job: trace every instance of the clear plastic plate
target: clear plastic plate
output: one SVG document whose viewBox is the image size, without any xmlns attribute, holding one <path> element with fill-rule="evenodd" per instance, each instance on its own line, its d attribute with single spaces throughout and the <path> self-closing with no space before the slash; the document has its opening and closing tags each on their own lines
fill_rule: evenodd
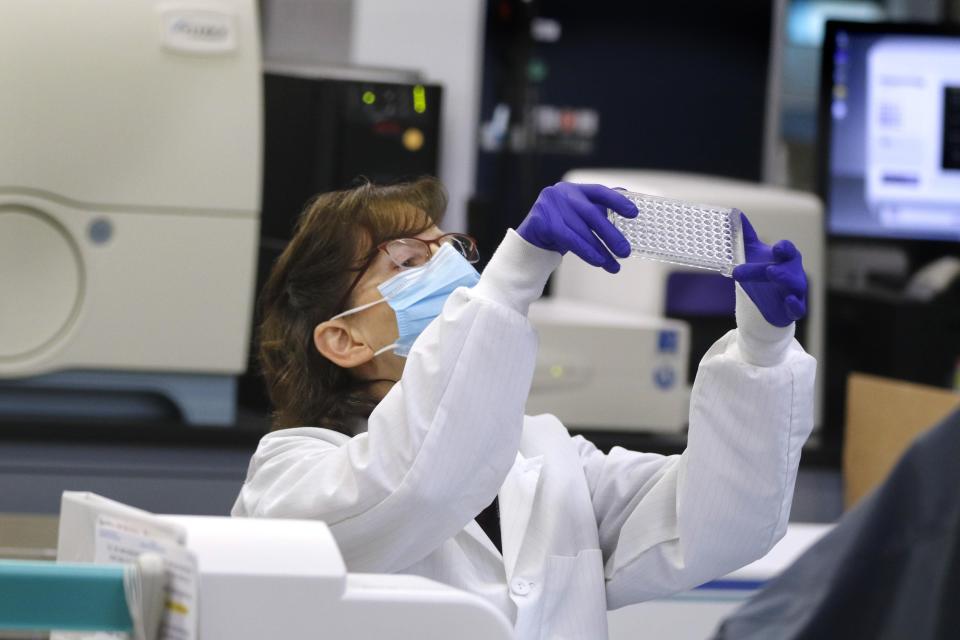
<svg viewBox="0 0 960 640">
<path fill-rule="evenodd" d="M 607 216 L 631 244 L 632 256 L 646 258 L 698 268 L 713 270 L 730 277 L 735 266 L 744 262 L 741 229 L 740 210 L 700 204 L 626 191 L 619 192 L 637 205 L 639 213 L 636 218 L 628 219 L 610 210 Z"/>
</svg>

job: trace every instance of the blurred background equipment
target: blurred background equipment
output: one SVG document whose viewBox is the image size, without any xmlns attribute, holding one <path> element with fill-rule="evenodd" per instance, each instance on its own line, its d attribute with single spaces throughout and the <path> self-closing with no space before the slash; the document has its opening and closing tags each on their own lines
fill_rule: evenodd
<svg viewBox="0 0 960 640">
<path fill-rule="evenodd" d="M 290 238 L 294 223 L 307 202 L 317 194 L 352 186 L 363 177 L 380 184 L 437 174 L 440 136 L 441 88 L 437 85 L 426 85 L 417 71 L 289 65 L 271 65 L 264 75 L 265 111 L 265 143 L 262 235 L 267 238 L 286 241 Z"/>
<path fill-rule="evenodd" d="M 916 0 L 885 2 L 873 0 L 789 0 L 783 25 L 783 33 L 779 99 L 781 107 L 779 135 L 783 152 L 784 176 L 785 183 L 808 190 L 813 190 L 815 185 L 815 149 L 817 138 L 817 124 L 820 60 L 825 25 L 828 19 L 854 20 L 863 22 L 883 20 L 894 9 L 891 5 L 912 5 L 912 11 L 902 10 L 906 17 L 933 19 L 928 13 L 930 3 Z"/>
<path fill-rule="evenodd" d="M 960 270 L 955 266 L 960 244 L 960 27 L 943 24 L 830 22 L 826 23 L 822 54 L 819 132 L 820 191 L 825 203 L 830 289 L 827 301 L 828 349 L 826 416 L 834 441 L 842 438 L 848 374 L 855 371 L 946 388 L 955 386 L 960 357 Z"/>
<path fill-rule="evenodd" d="M 261 111 L 260 53 L 257 10 L 253 0 L 233 0 L 215 5 L 132 3 L 119 0 L 92 4 L 68 2 L 4 2 L 0 11 L 0 101 L 0 330 L 0 416 L 19 418 L 130 420 L 181 418 L 192 424 L 226 425 L 234 423 L 236 405 L 235 378 L 246 366 L 260 199 Z"/>
<path fill-rule="evenodd" d="M 824 51 L 833 54 L 826 63 L 829 109 L 825 130 L 824 188 L 829 210 L 828 229 L 833 236 L 960 242 L 960 208 L 956 207 L 960 189 L 960 33 L 922 27 L 917 31 L 903 25 L 833 24 L 828 33 L 831 39 Z"/>
<path fill-rule="evenodd" d="M 420 80 L 443 86 L 444 109 L 440 115 L 441 134 L 437 174 L 450 193 L 446 225 L 452 231 L 466 231 L 466 203 L 474 189 L 483 51 L 483 17 L 487 0 L 406 0 L 399 2 L 382 0 L 260 0 L 264 39 L 264 64 L 270 69 L 289 66 L 349 69 L 364 74 L 368 70 L 415 70 Z M 393 82 L 408 82 L 411 76 L 393 77 Z M 339 75 L 347 79 L 358 77 Z"/>
<path fill-rule="evenodd" d="M 589 296 L 574 285 L 568 292 L 565 285 L 564 293 L 537 300 L 530 307 L 529 318 L 540 336 L 536 367 L 526 410 L 528 414 L 552 413 L 572 430 L 682 434 L 687 425 L 690 388 L 688 383 L 691 342 L 690 328 L 687 323 L 656 314 L 642 313 L 603 294 Z M 644 284 L 634 279 L 634 297 Z"/>
<path fill-rule="evenodd" d="M 551 411 L 573 428 L 592 431 L 613 429 L 637 431 L 682 432 L 686 426 L 688 395 L 701 358 L 714 342 L 736 326 L 734 315 L 735 298 L 733 280 L 717 273 L 674 264 L 632 258 L 621 261 L 621 272 L 614 278 L 577 260 L 565 260 L 554 275 L 552 297 L 533 304 L 530 317 L 541 332 L 537 372 L 527 412 Z M 766 241 L 790 237 L 802 254 L 809 281 L 808 316 L 797 324 L 797 338 L 821 365 L 829 359 L 824 350 L 825 261 L 822 228 L 822 205 L 810 194 L 731 179 L 669 172 L 585 169 L 568 172 L 563 180 L 620 186 L 632 191 L 698 203 L 742 209 Z M 622 336 L 620 355 L 603 358 L 592 352 L 597 336 L 610 332 L 605 314 L 632 314 L 636 326 L 645 321 L 645 330 Z M 566 339 L 554 326 L 566 326 L 577 313 L 595 341 Z M 562 385 L 563 376 L 549 374 L 563 370 L 576 379 L 576 384 Z M 816 407 L 822 394 L 822 378 L 818 378 Z M 632 377 L 625 372 L 639 366 L 643 372 Z M 676 339 L 664 339 L 664 331 L 675 333 Z M 675 360 L 681 353 L 686 360 L 680 367 Z M 582 318 L 592 312 L 593 322 Z"/>
</svg>

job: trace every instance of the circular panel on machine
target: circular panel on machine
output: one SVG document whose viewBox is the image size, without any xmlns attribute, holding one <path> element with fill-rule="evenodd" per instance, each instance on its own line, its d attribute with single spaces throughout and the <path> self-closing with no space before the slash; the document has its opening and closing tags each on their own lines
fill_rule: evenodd
<svg viewBox="0 0 960 640">
<path fill-rule="evenodd" d="M 30 355 L 51 341 L 67 328 L 72 318 L 81 293 L 81 272 L 78 254 L 66 233 L 46 216 L 38 211 L 16 207 L 0 207 L 0 360 L 10 360 Z"/>
</svg>

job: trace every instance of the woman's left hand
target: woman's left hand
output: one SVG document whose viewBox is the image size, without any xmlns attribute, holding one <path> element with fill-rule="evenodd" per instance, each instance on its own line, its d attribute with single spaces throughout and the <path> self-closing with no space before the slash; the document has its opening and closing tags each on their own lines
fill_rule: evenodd
<svg viewBox="0 0 960 640">
<path fill-rule="evenodd" d="M 801 254 L 790 240 L 781 240 L 771 247 L 760 240 L 746 216 L 741 212 L 742 228 L 746 262 L 734 268 L 733 277 L 741 286 L 768 322 L 776 327 L 785 327 L 806 315 L 807 279 L 803 269 Z"/>
<path fill-rule="evenodd" d="M 526 241 L 540 248 L 563 254 L 571 251 L 589 264 L 602 268 L 611 273 L 616 273 L 621 268 L 616 258 L 627 258 L 631 252 L 630 244 L 623 235 L 607 218 L 608 208 L 625 217 L 634 218 L 638 215 L 637 206 L 615 190 L 596 184 L 578 184 L 561 182 L 543 189 L 528 215 L 517 229 L 517 233 Z"/>
</svg>

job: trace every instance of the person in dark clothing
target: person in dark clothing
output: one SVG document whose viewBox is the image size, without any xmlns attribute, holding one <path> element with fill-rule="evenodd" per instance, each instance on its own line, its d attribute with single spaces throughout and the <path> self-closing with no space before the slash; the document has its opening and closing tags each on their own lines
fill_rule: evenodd
<svg viewBox="0 0 960 640">
<path fill-rule="evenodd" d="M 960 638 L 960 410 L 918 438 L 903 456 L 883 485 L 842 518 L 838 526 L 743 606 L 722 623 L 714 640 L 770 639 L 795 640 L 846 638 L 933 640 Z"/>
</svg>

